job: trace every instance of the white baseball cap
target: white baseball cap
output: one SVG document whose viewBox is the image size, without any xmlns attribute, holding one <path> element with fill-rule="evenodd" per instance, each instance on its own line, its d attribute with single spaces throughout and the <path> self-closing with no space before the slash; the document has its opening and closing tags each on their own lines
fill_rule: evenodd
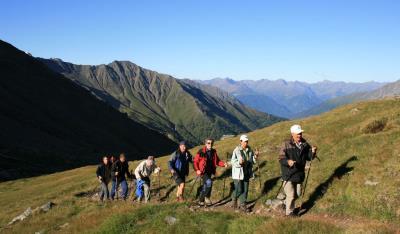
<svg viewBox="0 0 400 234">
<path fill-rule="evenodd" d="M 301 127 L 300 125 L 296 124 L 292 126 L 291 127 L 290 129 L 291 133 L 298 134 L 304 132 L 304 131 Z"/>
<path fill-rule="evenodd" d="M 240 141 L 248 141 L 248 139 L 247 135 L 241 135 L 240 137 Z"/>
</svg>

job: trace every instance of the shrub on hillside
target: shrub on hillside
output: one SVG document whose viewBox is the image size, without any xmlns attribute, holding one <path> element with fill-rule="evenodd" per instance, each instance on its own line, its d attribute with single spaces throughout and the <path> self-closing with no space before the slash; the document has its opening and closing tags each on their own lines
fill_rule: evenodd
<svg viewBox="0 0 400 234">
<path fill-rule="evenodd" d="M 387 118 L 380 118 L 382 119 L 378 119 L 374 120 L 365 126 L 362 130 L 363 133 L 368 134 L 372 134 L 377 133 L 381 131 L 386 127 L 388 120 Z"/>
</svg>

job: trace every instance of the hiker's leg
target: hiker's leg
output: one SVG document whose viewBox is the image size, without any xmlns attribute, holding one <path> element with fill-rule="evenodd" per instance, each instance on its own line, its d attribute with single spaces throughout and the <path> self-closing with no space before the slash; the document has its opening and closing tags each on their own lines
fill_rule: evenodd
<svg viewBox="0 0 400 234">
<path fill-rule="evenodd" d="M 210 198 L 211 196 L 212 187 L 213 183 L 211 177 L 212 176 L 207 176 L 206 183 L 205 181 L 206 186 L 206 190 L 205 197 Z"/>
<path fill-rule="evenodd" d="M 182 197 L 183 195 L 184 183 L 183 182 L 179 184 L 178 188 L 178 192 L 177 197 Z"/>
<path fill-rule="evenodd" d="M 107 199 L 108 197 L 108 193 L 107 195 L 108 191 L 107 186 L 104 182 L 101 182 L 100 187 L 101 187 L 100 192 L 100 199 L 102 202 L 105 195 Z"/>
<path fill-rule="evenodd" d="M 244 204 L 246 204 L 248 196 L 249 186 L 249 181 L 244 180 L 243 183 L 243 192 Z"/>
<path fill-rule="evenodd" d="M 240 206 L 241 206 L 245 205 L 246 199 L 245 194 L 246 190 L 245 186 L 245 182 L 244 180 L 240 180 L 240 198 L 239 196 L 240 202 Z"/>
<path fill-rule="evenodd" d="M 105 195 L 107 200 L 109 200 L 110 196 L 109 195 L 108 183 L 105 183 L 105 187 L 104 185 L 105 189 Z"/>
<path fill-rule="evenodd" d="M 126 180 L 122 180 L 120 184 L 122 189 L 122 193 L 121 197 L 124 199 L 128 198 L 127 197 L 128 187 L 127 182 Z"/>
<path fill-rule="evenodd" d="M 207 190 L 206 181 L 207 177 L 206 179 L 206 175 L 203 175 L 201 179 L 202 183 L 202 189 L 201 189 L 199 198 L 200 202 L 204 202 L 204 201 L 206 194 Z"/>
<path fill-rule="evenodd" d="M 147 178 L 142 179 L 146 182 L 143 184 L 144 196 L 145 202 L 148 202 L 150 199 L 151 192 L 150 187 L 150 178 L 147 177 Z"/>
<path fill-rule="evenodd" d="M 235 179 L 233 180 L 234 184 L 234 190 L 232 194 L 232 201 L 236 202 L 238 197 L 239 197 L 241 193 L 240 184 L 240 180 Z"/>
<path fill-rule="evenodd" d="M 110 197 L 113 201 L 114 200 L 116 185 L 115 180 L 113 180 L 112 183 L 112 185 L 110 193 Z"/>
<path fill-rule="evenodd" d="M 296 198 L 300 197 L 302 194 L 301 195 L 302 191 L 302 184 L 301 183 L 297 183 L 296 186 L 296 196 L 297 194 Z"/>
<path fill-rule="evenodd" d="M 292 214 L 295 206 L 295 200 L 294 202 L 295 194 L 295 189 L 292 182 L 288 181 L 284 183 L 286 184 L 285 185 L 284 190 L 286 197 L 285 206 L 286 204 L 286 215 L 288 215 Z"/>
<path fill-rule="evenodd" d="M 184 196 L 185 186 L 185 182 L 183 183 L 182 183 L 181 187 L 182 185 L 181 192 L 181 196 L 183 197 Z"/>
<path fill-rule="evenodd" d="M 144 192 L 144 201 L 147 202 L 150 200 L 150 186 L 148 184 L 144 184 L 143 186 Z"/>
</svg>

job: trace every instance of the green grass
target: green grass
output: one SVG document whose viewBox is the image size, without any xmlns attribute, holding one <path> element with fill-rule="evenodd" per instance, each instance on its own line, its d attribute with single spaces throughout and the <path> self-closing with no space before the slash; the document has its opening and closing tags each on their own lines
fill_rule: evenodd
<svg viewBox="0 0 400 234">
<path fill-rule="evenodd" d="M 188 212 L 188 210 L 184 205 L 171 204 L 167 205 L 150 205 L 139 209 L 134 212 L 115 215 L 107 219 L 95 233 L 186 233 L 189 229 L 191 233 L 267 233 L 342 233 L 343 230 L 330 224 L 299 220 L 291 220 L 275 219 L 259 216 L 246 216 L 240 213 L 226 212 Z M 165 218 L 169 216 L 177 218 L 177 222 L 172 225 L 166 224 Z"/>
<path fill-rule="evenodd" d="M 159 157 L 156 162 L 162 167 L 161 185 L 165 186 L 161 191 L 162 197 L 171 190 L 164 205 L 153 204 L 140 206 L 122 202 L 102 204 L 75 196 L 75 194 L 90 191 L 97 186 L 95 175 L 95 165 L 49 175 L 0 183 L 0 226 L 4 226 L 14 217 L 30 206 L 34 208 L 51 200 L 57 205 L 47 213 L 37 215 L 2 231 L 16 233 L 30 233 L 42 230 L 47 233 L 58 232 L 74 233 L 91 232 L 157 232 L 173 233 L 178 232 L 235 233 L 239 230 L 260 233 L 293 233 L 297 231 L 304 233 L 315 233 L 392 232 L 399 227 L 400 219 L 400 156 L 400 102 L 396 100 L 383 100 L 351 104 L 322 115 L 301 120 L 284 122 L 249 133 L 250 143 L 253 147 L 260 147 L 262 153 L 259 161 L 261 172 L 261 181 L 267 188 L 262 195 L 257 180 L 250 183 L 249 201 L 256 199 L 255 210 L 262 208 L 265 201 L 275 195 L 280 185 L 279 177 L 280 171 L 277 156 L 282 141 L 289 136 L 289 127 L 296 122 L 303 125 L 305 138 L 319 147 L 319 156 L 322 160 L 313 162 L 304 201 L 310 200 L 314 201 L 311 209 L 304 217 L 294 220 L 284 220 L 280 218 L 268 218 L 262 215 L 241 216 L 228 210 L 193 213 L 183 205 L 175 204 L 175 185 L 169 178 L 167 167 L 168 157 Z M 222 160 L 226 158 L 225 152 L 231 152 L 238 143 L 237 137 L 216 142 L 215 146 Z M 218 168 L 213 190 L 212 200 L 217 201 L 222 198 L 225 168 Z M 371 123 L 384 118 L 388 119 L 384 128 L 374 133 L 366 133 L 362 130 Z M 164 219 L 167 215 L 178 217 L 179 225 L 169 226 L 165 224 Z M 342 224 L 324 219 L 326 215 L 335 220 L 356 220 Z M 369 186 L 364 184 L 366 180 L 380 182 L 375 186 Z M 153 177 L 151 186 L 157 188 L 157 177 Z M 226 183 L 228 189 L 232 179 L 227 176 Z M 139 163 L 135 161 L 130 164 L 132 169 Z M 306 217 L 323 217 L 317 220 Z M 197 147 L 191 150 L 193 154 L 197 151 Z M 193 170 L 188 180 L 193 179 Z M 67 222 L 67 227 L 59 228 Z M 190 198 L 195 194 L 186 194 Z M 351 160 L 354 155 L 358 160 Z"/>
</svg>

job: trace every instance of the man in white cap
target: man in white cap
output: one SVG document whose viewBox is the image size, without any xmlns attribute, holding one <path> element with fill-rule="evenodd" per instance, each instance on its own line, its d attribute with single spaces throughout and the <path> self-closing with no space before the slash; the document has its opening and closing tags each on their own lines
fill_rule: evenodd
<svg viewBox="0 0 400 234">
<path fill-rule="evenodd" d="M 232 207 L 236 209 L 237 207 L 237 199 L 239 198 L 240 203 L 238 208 L 242 211 L 247 212 L 246 202 L 247 200 L 249 184 L 249 180 L 253 175 L 253 164 L 255 164 L 259 153 L 257 149 L 255 153 L 251 148 L 248 143 L 249 139 L 246 135 L 241 135 L 240 140 L 240 144 L 234 149 L 231 160 L 232 168 L 232 178 L 234 182 L 235 189 L 232 195 Z"/>
<path fill-rule="evenodd" d="M 304 132 L 300 125 L 295 125 L 291 126 L 290 130 L 291 132 L 291 139 L 284 142 L 282 147 L 279 153 L 279 161 L 281 166 L 283 185 L 284 192 L 286 197 L 285 203 L 286 207 L 286 211 L 285 212 L 286 216 L 295 216 L 294 212 L 295 204 L 295 199 L 301 196 L 301 186 L 305 178 L 305 170 L 306 162 L 313 160 L 316 156 L 317 147 L 309 145 L 306 140 L 302 136 L 303 132 Z"/>
</svg>

